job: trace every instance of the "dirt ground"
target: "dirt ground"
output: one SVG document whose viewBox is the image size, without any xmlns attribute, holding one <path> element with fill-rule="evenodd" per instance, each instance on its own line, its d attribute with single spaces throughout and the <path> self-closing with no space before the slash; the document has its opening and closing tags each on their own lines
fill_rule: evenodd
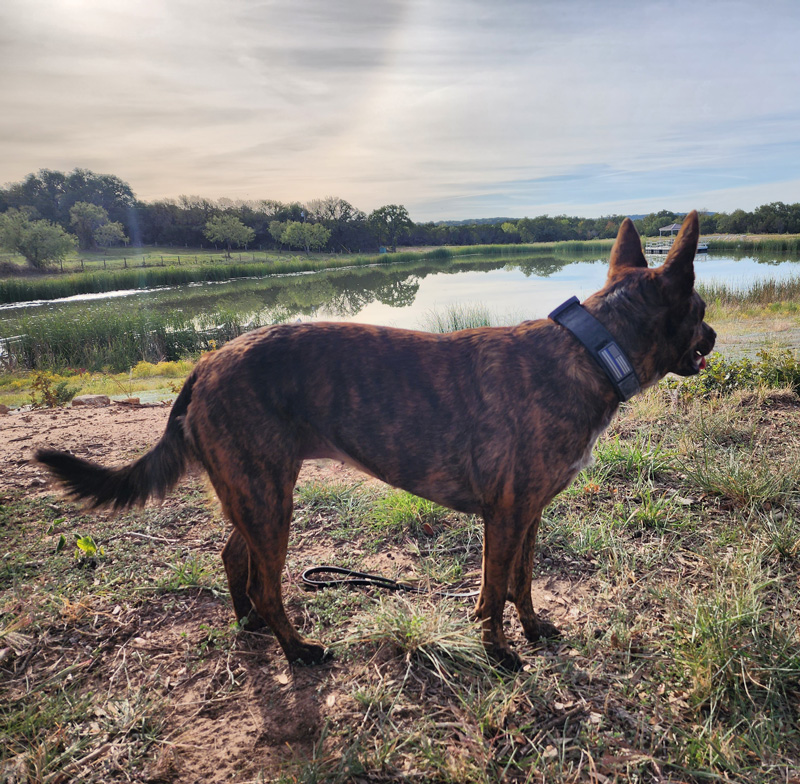
<svg viewBox="0 0 800 784">
<path fill-rule="evenodd" d="M 37 448 L 46 447 L 67 450 L 79 456 L 109 465 L 126 462 L 144 452 L 159 439 L 165 427 L 171 408 L 171 402 L 160 404 L 133 406 L 116 403 L 103 407 L 68 407 L 52 409 L 18 410 L 0 417 L 0 490 L 56 491 L 46 470 L 36 464 L 32 457 Z M 325 461 L 305 463 L 300 481 L 323 479 L 362 480 L 363 476 L 341 464 Z"/>
<path fill-rule="evenodd" d="M 94 612 L 98 639 L 79 641 L 85 650 L 76 665 L 94 671 L 108 691 L 110 705 L 118 706 L 120 698 L 130 703 L 144 690 L 158 689 L 163 695 L 166 719 L 159 743 L 147 750 L 148 765 L 126 781 L 213 782 L 268 780 L 311 756 L 326 724 L 359 723 L 363 713 L 353 698 L 353 664 L 336 660 L 320 667 L 288 667 L 271 633 L 240 634 L 233 649 L 206 643 L 215 632 L 225 633 L 234 618 L 227 597 L 199 591 L 176 603 L 175 597 L 156 596 L 143 603 L 133 600 L 128 606 L 73 608 L 77 613 Z M 0 417 L 0 499 L 19 493 L 27 497 L 59 493 L 46 471 L 35 463 L 32 456 L 39 446 L 63 449 L 110 466 L 134 459 L 159 439 L 170 412 L 170 404 L 138 406 L 115 404 L 100 408 L 65 408 L 14 412 Z M 159 564 L 158 540 L 212 556 L 228 535 L 218 513 L 209 514 L 207 483 L 200 476 L 185 480 L 198 486 L 198 507 L 180 511 L 188 516 L 186 528 L 154 527 L 149 541 L 141 541 L 144 567 L 152 572 Z M 318 544 L 314 530 L 293 530 L 286 590 L 288 612 L 304 633 L 315 633 L 306 611 L 308 597 L 297 584 L 299 564 L 335 562 L 339 554 Z M 85 781 L 119 780 L 119 770 L 125 768 L 123 748 L 107 742 L 70 766 L 69 774 Z M 535 604 L 558 623 L 569 618 L 567 595 L 573 600 L 584 588 L 552 577 L 538 581 Z M 365 477 L 340 463 L 321 461 L 305 464 L 299 483 L 314 481 L 365 482 Z M 402 574 L 409 556 L 391 549 L 367 555 L 365 565 L 387 575 Z M 57 672 L 64 662 L 57 654 L 76 642 L 70 637 L 36 650 L 37 666 Z M 186 501 L 172 496 L 161 507 L 175 513 Z M 111 512 L 97 512 L 106 519 L 114 518 Z M 365 660 L 354 666 L 375 668 Z M 215 560 L 220 577 L 223 565 Z M 195 653 L 208 645 L 205 655 Z"/>
</svg>

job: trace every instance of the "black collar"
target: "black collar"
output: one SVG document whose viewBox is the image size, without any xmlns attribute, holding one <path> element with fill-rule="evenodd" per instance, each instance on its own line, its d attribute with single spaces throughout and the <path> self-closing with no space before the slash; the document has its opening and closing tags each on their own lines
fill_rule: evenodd
<svg viewBox="0 0 800 784">
<path fill-rule="evenodd" d="M 587 350 L 607 376 L 621 401 L 627 401 L 641 390 L 640 383 L 631 363 L 623 351 L 603 325 L 582 306 L 577 298 L 573 296 L 549 314 L 549 318 L 569 330 Z"/>
</svg>

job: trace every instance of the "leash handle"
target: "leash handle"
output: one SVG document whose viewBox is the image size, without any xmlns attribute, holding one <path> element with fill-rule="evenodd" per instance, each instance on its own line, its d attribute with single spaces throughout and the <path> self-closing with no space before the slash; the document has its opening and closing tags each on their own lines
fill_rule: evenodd
<svg viewBox="0 0 800 784">
<path fill-rule="evenodd" d="M 302 574 L 302 580 L 307 590 L 316 590 L 327 587 L 350 586 L 366 586 L 377 587 L 394 591 L 399 590 L 417 593 L 423 592 L 414 586 L 393 580 L 380 575 L 366 573 L 342 567 L 323 565 L 308 568 Z M 315 576 L 320 574 L 334 574 L 342 576 L 332 579 L 320 579 Z"/>
<path fill-rule="evenodd" d="M 301 578 L 306 590 L 317 590 L 322 588 L 343 586 L 350 587 L 375 587 L 393 591 L 402 591 L 420 594 L 428 592 L 410 584 L 401 582 L 379 575 L 361 572 L 347 568 L 327 565 L 309 567 L 302 573 Z M 436 595 L 452 598 L 472 598 L 479 594 L 478 589 L 465 592 L 435 591 Z M 319 574 L 332 574 L 340 576 L 332 579 L 319 579 Z"/>
</svg>

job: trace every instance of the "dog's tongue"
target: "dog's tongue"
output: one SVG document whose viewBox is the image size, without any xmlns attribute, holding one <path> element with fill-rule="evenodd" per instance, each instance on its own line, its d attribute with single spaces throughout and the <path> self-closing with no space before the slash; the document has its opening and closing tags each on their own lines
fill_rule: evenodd
<svg viewBox="0 0 800 784">
<path fill-rule="evenodd" d="M 699 365 L 699 369 L 702 370 L 706 368 L 706 359 L 704 355 L 700 360 Z"/>
</svg>

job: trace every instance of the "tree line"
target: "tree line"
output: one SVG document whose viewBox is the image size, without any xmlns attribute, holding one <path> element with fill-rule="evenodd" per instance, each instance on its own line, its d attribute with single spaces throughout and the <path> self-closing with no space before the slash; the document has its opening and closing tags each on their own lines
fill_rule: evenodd
<svg viewBox="0 0 800 784">
<path fill-rule="evenodd" d="M 614 238 L 624 216 L 617 215 L 589 218 L 560 215 L 474 221 L 413 223 L 404 205 L 385 205 L 368 214 L 334 195 L 304 203 L 271 200 L 239 201 L 188 196 L 145 202 L 137 199 L 130 185 L 118 177 L 78 168 L 68 173 L 44 169 L 0 189 L 0 245 L 23 254 L 33 266 L 42 266 L 75 248 L 90 249 L 125 244 L 221 248 L 229 252 L 234 247 L 266 250 L 288 248 L 334 252 L 375 252 L 381 247 L 531 243 Z M 775 202 L 752 210 L 701 214 L 701 232 L 731 234 L 800 233 L 800 205 Z M 635 219 L 636 226 L 643 236 L 657 236 L 659 227 L 681 221 L 683 215 L 664 210 Z"/>
</svg>

